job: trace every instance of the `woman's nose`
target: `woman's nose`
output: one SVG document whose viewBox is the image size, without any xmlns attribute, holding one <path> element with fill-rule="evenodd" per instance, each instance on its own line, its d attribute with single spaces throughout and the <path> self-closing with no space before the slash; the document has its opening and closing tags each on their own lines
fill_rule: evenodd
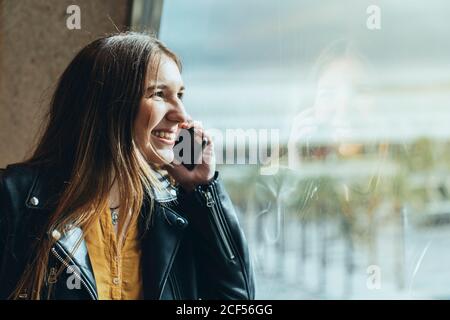
<svg viewBox="0 0 450 320">
<path fill-rule="evenodd" d="M 186 122 L 190 118 L 185 109 L 183 103 L 180 102 L 175 105 L 171 109 L 167 115 L 166 118 L 171 121 L 176 122 Z"/>
</svg>

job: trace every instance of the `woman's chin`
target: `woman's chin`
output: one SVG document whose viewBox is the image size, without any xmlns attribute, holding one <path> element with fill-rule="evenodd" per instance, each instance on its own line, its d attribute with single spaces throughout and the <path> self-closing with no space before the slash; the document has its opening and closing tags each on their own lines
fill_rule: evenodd
<svg viewBox="0 0 450 320">
<path fill-rule="evenodd" d="M 161 165 L 163 164 L 170 163 L 174 160 L 174 154 L 173 149 L 161 149 L 157 150 L 159 156 L 163 159 L 164 159 L 164 163 L 157 163 Z M 158 161 L 161 162 L 161 160 Z"/>
</svg>

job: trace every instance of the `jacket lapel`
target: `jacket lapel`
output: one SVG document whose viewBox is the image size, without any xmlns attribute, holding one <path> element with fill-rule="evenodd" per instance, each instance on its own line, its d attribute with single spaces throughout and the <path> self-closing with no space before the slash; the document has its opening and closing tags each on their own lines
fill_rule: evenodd
<svg viewBox="0 0 450 320">
<path fill-rule="evenodd" d="M 63 189 L 64 182 L 64 173 L 54 169 L 41 168 L 36 174 L 32 185 L 27 196 L 25 206 L 30 209 L 38 211 L 45 211 L 49 213 L 55 209 L 58 198 Z M 57 242 L 57 247 L 62 255 L 69 255 L 74 264 L 78 267 L 82 275 L 89 283 L 96 293 L 96 283 L 88 253 L 86 244 L 83 237 L 83 231 L 78 227 L 69 227 L 67 232 L 60 233 L 60 238 Z M 53 229 L 48 231 L 49 236 L 52 236 Z"/>
<path fill-rule="evenodd" d="M 64 235 L 56 242 L 63 248 L 64 254 L 69 255 L 73 262 L 79 269 L 82 276 L 88 281 L 94 292 L 97 292 L 96 283 L 86 244 L 84 240 L 82 228 L 76 227 L 64 233 Z"/>
<path fill-rule="evenodd" d="M 166 282 L 186 227 L 188 223 L 186 219 L 161 203 L 155 202 L 154 209 L 152 213 L 152 219 L 148 229 L 142 241 L 142 264 L 144 287 L 144 298 L 153 300 L 161 298 L 163 291 Z"/>
</svg>

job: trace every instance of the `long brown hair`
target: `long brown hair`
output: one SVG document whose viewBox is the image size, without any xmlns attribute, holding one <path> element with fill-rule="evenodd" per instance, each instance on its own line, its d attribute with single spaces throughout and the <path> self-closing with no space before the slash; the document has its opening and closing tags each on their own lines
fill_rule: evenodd
<svg viewBox="0 0 450 320">
<path fill-rule="evenodd" d="M 97 39 L 82 49 L 75 57 L 60 77 L 48 111 L 45 129 L 33 154 L 26 162 L 32 165 L 42 165 L 53 166 L 68 174 L 69 178 L 45 229 L 41 238 L 36 244 L 36 250 L 12 297 L 17 299 L 21 292 L 28 291 L 30 299 L 40 299 L 42 290 L 47 274 L 49 252 L 55 241 L 46 234 L 52 230 L 66 230 L 67 224 L 87 229 L 106 207 L 110 189 L 116 179 L 119 186 L 120 202 L 124 212 L 131 212 L 133 217 L 138 216 L 145 196 L 150 195 L 152 188 L 158 187 L 158 180 L 148 162 L 138 148 L 134 140 L 134 123 L 143 94 L 147 70 L 156 78 L 160 59 L 164 55 L 174 60 L 181 70 L 181 63 L 177 56 L 153 36 L 145 33 L 127 32 L 110 35 Z"/>
</svg>

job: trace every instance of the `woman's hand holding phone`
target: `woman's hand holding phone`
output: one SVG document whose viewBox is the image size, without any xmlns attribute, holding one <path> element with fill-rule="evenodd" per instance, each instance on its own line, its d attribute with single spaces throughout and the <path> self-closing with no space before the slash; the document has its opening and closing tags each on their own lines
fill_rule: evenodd
<svg viewBox="0 0 450 320">
<path fill-rule="evenodd" d="M 168 164 L 165 168 L 174 179 L 187 191 L 192 191 L 197 185 L 206 184 L 213 178 L 215 172 L 216 166 L 214 154 L 214 147 L 211 137 L 204 129 L 200 121 L 189 121 L 181 124 L 179 126 L 181 130 L 188 130 L 192 134 L 193 132 L 193 142 L 198 144 L 198 149 L 202 151 L 197 153 L 192 152 L 193 155 L 192 160 L 196 157 L 194 163 L 180 163 L 180 161 L 176 159 L 169 165 Z M 193 150 L 197 150 L 194 147 Z"/>
</svg>

